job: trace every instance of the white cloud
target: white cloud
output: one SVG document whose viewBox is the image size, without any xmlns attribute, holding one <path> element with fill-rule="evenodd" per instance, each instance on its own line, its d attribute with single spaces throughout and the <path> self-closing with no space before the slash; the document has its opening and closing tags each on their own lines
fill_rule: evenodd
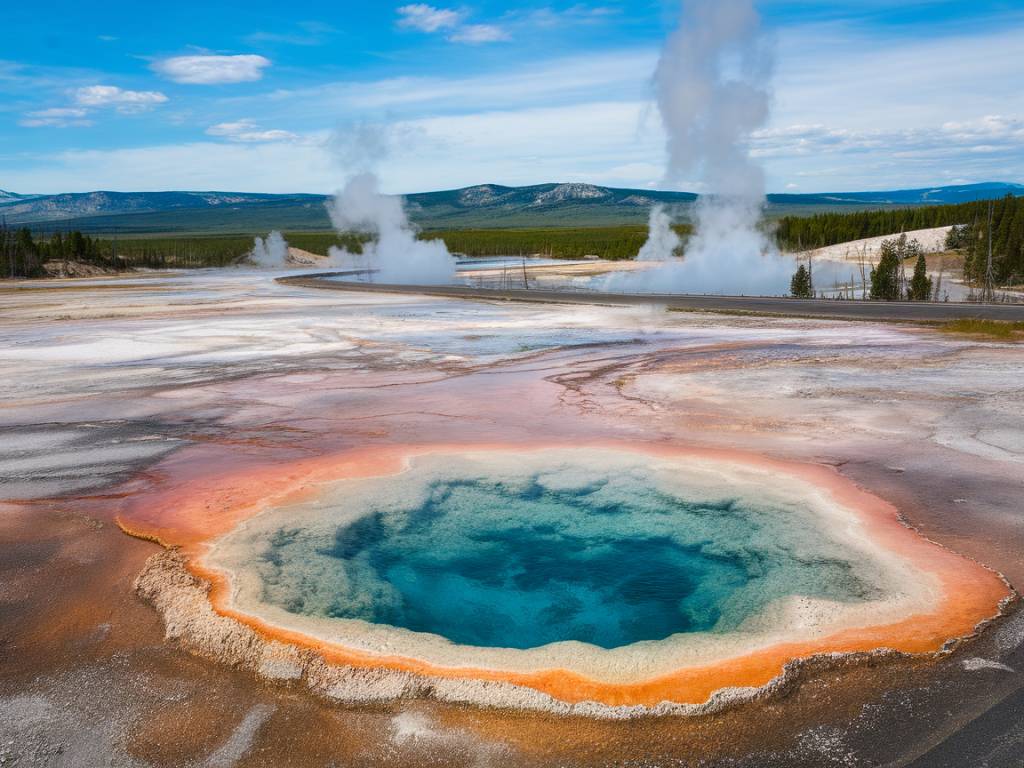
<svg viewBox="0 0 1024 768">
<path fill-rule="evenodd" d="M 426 4 L 419 3 L 402 6 L 397 9 L 400 18 L 397 24 L 401 27 L 414 29 L 428 33 L 433 33 L 443 29 L 450 29 L 458 26 L 464 18 L 464 13 L 449 9 L 440 9 Z"/>
<path fill-rule="evenodd" d="M 451 42 L 474 44 L 482 44 L 508 40 L 510 36 L 505 28 L 492 24 L 463 24 L 467 13 L 463 11 L 437 8 L 423 3 L 404 5 L 398 9 L 399 18 L 398 27 L 415 29 L 425 33 L 434 33 L 445 30 L 451 31 L 447 38 Z"/>
<path fill-rule="evenodd" d="M 250 120 L 242 120 L 234 122 L 226 122 L 207 127 L 206 134 L 213 136 L 224 137 L 232 141 L 252 143 L 287 141 L 292 141 L 300 138 L 295 134 L 284 130 L 274 129 L 266 130 L 261 128 Z"/>
<path fill-rule="evenodd" d="M 189 55 L 164 59 L 154 63 L 151 68 L 159 74 L 177 83 L 208 85 L 258 81 L 262 78 L 263 70 L 271 64 L 271 60 L 259 55 Z"/>
<path fill-rule="evenodd" d="M 133 113 L 147 110 L 154 106 L 168 101 L 168 97 L 162 93 L 154 91 L 140 91 L 124 90 L 116 86 L 102 85 L 95 85 L 78 88 L 74 93 L 75 103 L 83 107 L 94 107 L 115 106 L 120 113 Z"/>
<path fill-rule="evenodd" d="M 461 27 L 448 37 L 449 41 L 473 44 L 479 44 L 506 41 L 510 39 L 509 34 L 499 26 L 487 24 L 475 24 Z"/>
<path fill-rule="evenodd" d="M 93 124 L 87 118 L 88 110 L 80 108 L 52 108 L 28 112 L 18 124 L 24 127 L 63 127 L 86 126 Z"/>
</svg>

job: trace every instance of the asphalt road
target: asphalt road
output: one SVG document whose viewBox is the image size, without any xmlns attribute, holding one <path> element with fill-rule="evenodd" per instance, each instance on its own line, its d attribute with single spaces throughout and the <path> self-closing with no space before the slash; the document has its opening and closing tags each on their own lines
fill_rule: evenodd
<svg viewBox="0 0 1024 768">
<path fill-rule="evenodd" d="M 882 321 L 941 322 L 964 318 L 974 318 L 1008 321 L 1024 321 L 1024 304 L 986 304 L 943 302 L 895 302 L 792 299 L 788 298 L 665 294 L 627 294 L 596 292 L 522 289 L 493 290 L 464 286 L 431 286 L 358 282 L 341 280 L 347 273 L 323 273 L 325 274 L 278 278 L 280 282 L 290 285 L 332 290 L 413 294 L 453 298 L 620 306 L 657 305 L 676 310 L 757 314 L 796 317 Z"/>
</svg>

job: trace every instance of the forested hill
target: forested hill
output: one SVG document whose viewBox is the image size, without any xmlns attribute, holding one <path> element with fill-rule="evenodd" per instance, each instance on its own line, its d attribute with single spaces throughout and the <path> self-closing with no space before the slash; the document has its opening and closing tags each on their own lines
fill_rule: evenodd
<svg viewBox="0 0 1024 768">
<path fill-rule="evenodd" d="M 807 217 L 785 217 L 778 222 L 777 235 L 780 246 L 789 250 L 806 250 L 866 238 L 935 227 L 956 226 L 947 245 L 964 251 L 966 257 L 965 270 L 969 276 L 980 278 L 985 268 L 990 235 L 992 244 L 995 279 L 1001 285 L 1024 284 L 1024 197 L 1007 196 L 994 201 L 976 201 L 963 204 L 847 213 L 823 213 Z"/>
</svg>

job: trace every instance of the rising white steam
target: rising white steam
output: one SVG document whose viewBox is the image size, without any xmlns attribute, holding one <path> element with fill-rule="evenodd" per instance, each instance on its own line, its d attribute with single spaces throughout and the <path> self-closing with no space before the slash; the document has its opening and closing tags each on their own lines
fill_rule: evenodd
<svg viewBox="0 0 1024 768">
<path fill-rule="evenodd" d="M 413 226 L 409 221 L 400 198 L 380 194 L 377 176 L 368 172 L 354 176 L 327 206 L 332 223 L 339 233 L 359 232 L 369 234 L 372 239 L 364 245 L 362 254 L 355 254 L 333 246 L 328 253 L 331 266 L 373 270 L 372 279 L 379 282 L 430 284 L 452 283 L 455 275 L 455 261 L 442 240 L 418 240 Z"/>
<path fill-rule="evenodd" d="M 637 255 L 637 261 L 664 261 L 675 256 L 682 245 L 681 239 L 672 227 L 672 218 L 663 205 L 657 205 L 651 208 L 649 220 L 649 237 Z"/>
<path fill-rule="evenodd" d="M 666 41 L 654 77 L 658 106 L 667 135 L 666 181 L 674 185 L 699 178 L 705 191 L 694 207 L 695 232 L 687 244 L 685 259 L 675 258 L 678 242 L 667 236 L 670 229 L 663 209 L 652 210 L 650 236 L 641 253 L 642 260 L 665 262 L 660 268 L 615 278 L 642 282 L 646 285 L 616 286 L 665 291 L 752 293 L 785 291 L 793 267 L 789 260 L 780 256 L 758 227 L 765 200 L 764 172 L 749 155 L 748 144 L 752 133 L 766 123 L 769 115 L 772 59 L 753 0 L 685 0 L 679 28 Z"/>
<path fill-rule="evenodd" d="M 287 266 L 288 248 L 287 242 L 279 231 L 273 231 L 265 238 L 255 237 L 254 247 L 249 256 L 250 260 L 260 267 L 273 268 L 279 268 Z"/>
</svg>

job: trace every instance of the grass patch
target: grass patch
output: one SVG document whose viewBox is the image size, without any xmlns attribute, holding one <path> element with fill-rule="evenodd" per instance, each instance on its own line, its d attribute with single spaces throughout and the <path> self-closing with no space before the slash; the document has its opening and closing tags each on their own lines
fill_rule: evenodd
<svg viewBox="0 0 1024 768">
<path fill-rule="evenodd" d="M 942 325 L 940 329 L 947 333 L 982 336 L 1004 340 L 1011 340 L 1017 338 L 1019 334 L 1024 334 L 1024 322 L 1014 322 L 990 320 L 973 318 L 961 318 Z"/>
</svg>

